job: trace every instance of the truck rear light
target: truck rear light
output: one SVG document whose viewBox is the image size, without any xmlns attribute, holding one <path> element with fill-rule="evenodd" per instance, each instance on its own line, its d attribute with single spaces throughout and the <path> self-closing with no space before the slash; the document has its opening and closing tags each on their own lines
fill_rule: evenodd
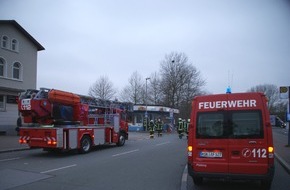
<svg viewBox="0 0 290 190">
<path fill-rule="evenodd" d="M 26 144 L 28 142 L 24 139 L 19 139 L 19 143 L 22 144 Z"/>
<path fill-rule="evenodd" d="M 269 153 L 273 153 L 274 151 L 274 147 L 268 147 L 268 151 Z"/>
<path fill-rule="evenodd" d="M 193 148 L 192 146 L 188 146 L 188 151 L 191 152 L 192 152 Z"/>
<path fill-rule="evenodd" d="M 56 145 L 57 143 L 57 142 L 56 138 L 52 137 L 47 137 L 43 140 L 46 141 L 47 144 L 50 145 Z"/>
<path fill-rule="evenodd" d="M 192 152 L 193 148 L 192 146 L 188 146 L 188 156 L 192 157 L 190 156 L 192 156 Z"/>
<path fill-rule="evenodd" d="M 274 158 L 274 147 L 268 147 L 268 158 Z"/>
<path fill-rule="evenodd" d="M 18 141 L 20 144 L 28 144 L 28 143 L 30 139 L 28 136 L 21 136 Z"/>
<path fill-rule="evenodd" d="M 48 140 L 47 143 L 49 145 L 56 145 L 57 143 L 57 141 L 53 140 Z"/>
</svg>

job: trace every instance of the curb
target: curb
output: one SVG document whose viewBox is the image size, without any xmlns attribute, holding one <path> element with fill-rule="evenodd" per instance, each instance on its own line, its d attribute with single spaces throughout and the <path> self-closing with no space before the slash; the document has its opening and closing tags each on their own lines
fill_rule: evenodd
<svg viewBox="0 0 290 190">
<path fill-rule="evenodd" d="M 286 171 L 290 174 L 290 166 L 281 156 L 276 153 L 275 152 L 275 157 L 276 157 L 278 161 Z"/>
</svg>

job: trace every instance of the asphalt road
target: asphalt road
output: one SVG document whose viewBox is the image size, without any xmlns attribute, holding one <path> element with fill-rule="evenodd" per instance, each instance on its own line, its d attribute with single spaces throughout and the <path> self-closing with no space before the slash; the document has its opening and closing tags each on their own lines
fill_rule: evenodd
<svg viewBox="0 0 290 190">
<path fill-rule="evenodd" d="M 100 147 L 87 154 L 82 155 L 75 153 L 48 153 L 38 149 L 18 152 L 0 153 L 0 190 L 8 189 L 15 190 L 37 190 L 41 189 L 44 190 L 48 189 L 93 190 L 99 189 L 104 190 L 108 189 L 129 190 L 143 189 L 174 190 L 180 189 L 182 175 L 186 162 L 186 139 L 179 140 L 177 135 L 165 135 L 161 137 L 153 139 L 149 139 L 145 133 L 140 136 L 132 138 L 122 147 L 109 146 L 105 147 Z"/>
</svg>

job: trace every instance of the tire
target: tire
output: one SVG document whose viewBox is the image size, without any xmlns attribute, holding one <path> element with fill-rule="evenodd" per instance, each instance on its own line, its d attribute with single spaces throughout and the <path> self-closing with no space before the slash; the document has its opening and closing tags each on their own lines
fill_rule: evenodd
<svg viewBox="0 0 290 190">
<path fill-rule="evenodd" d="M 203 180 L 203 178 L 201 177 L 193 177 L 193 180 L 194 184 L 198 186 L 202 184 Z"/>
<path fill-rule="evenodd" d="M 125 139 L 126 141 L 125 136 L 123 133 L 120 133 L 119 138 L 117 145 L 118 146 L 123 146 L 125 143 Z"/>
<path fill-rule="evenodd" d="M 91 139 L 87 136 L 86 136 L 82 137 L 82 138 L 80 142 L 80 147 L 79 152 L 83 154 L 90 152 L 92 145 Z"/>
</svg>

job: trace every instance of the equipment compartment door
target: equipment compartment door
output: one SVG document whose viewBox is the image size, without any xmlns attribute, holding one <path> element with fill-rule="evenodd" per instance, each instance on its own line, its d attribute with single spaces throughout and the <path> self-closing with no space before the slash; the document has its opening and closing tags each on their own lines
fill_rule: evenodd
<svg viewBox="0 0 290 190">
<path fill-rule="evenodd" d="M 68 144 L 69 149 L 76 149 L 77 147 L 78 142 L 77 137 L 78 137 L 77 133 L 78 135 L 78 130 L 76 129 L 70 129 L 69 131 L 68 129 L 69 136 L 69 140 L 68 138 L 69 146 Z"/>
<path fill-rule="evenodd" d="M 63 146 L 64 139 L 63 138 L 63 133 L 64 133 L 62 128 L 57 128 L 56 131 L 56 136 L 57 144 L 57 148 L 62 148 Z"/>
<path fill-rule="evenodd" d="M 104 128 L 100 128 L 98 129 L 94 129 L 94 144 L 96 145 L 100 145 L 105 143 L 105 130 Z"/>
<path fill-rule="evenodd" d="M 120 119 L 119 115 L 114 115 L 114 130 L 117 134 L 119 132 L 120 124 Z"/>
</svg>

